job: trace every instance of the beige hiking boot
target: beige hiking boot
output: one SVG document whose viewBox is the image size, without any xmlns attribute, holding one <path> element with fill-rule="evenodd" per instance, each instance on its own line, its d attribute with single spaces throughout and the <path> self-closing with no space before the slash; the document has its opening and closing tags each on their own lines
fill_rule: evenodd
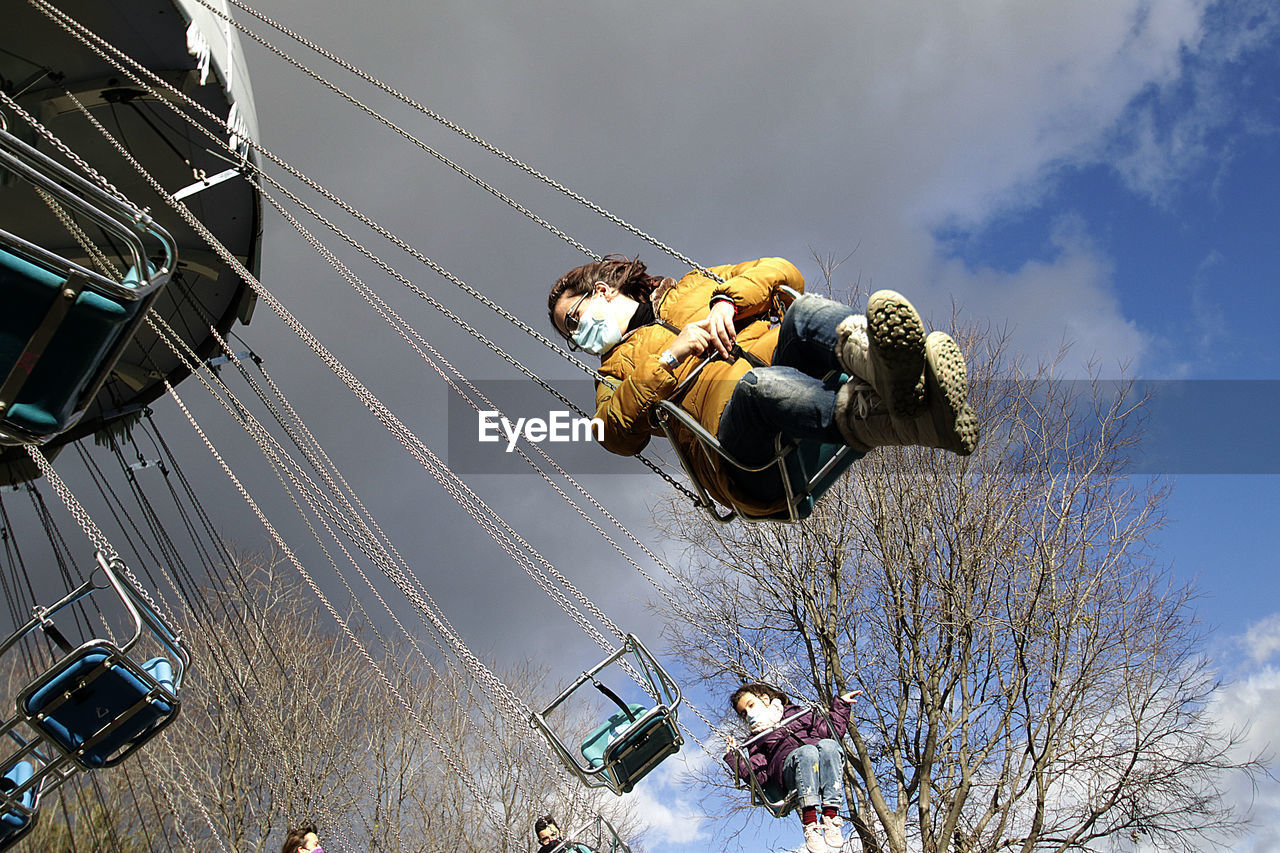
<svg viewBox="0 0 1280 853">
<path fill-rule="evenodd" d="M 925 390 L 923 381 L 925 334 L 923 324 L 916 310 L 906 298 L 892 290 L 881 290 L 872 294 L 868 301 L 866 315 L 850 315 L 837 328 L 836 356 L 844 371 L 869 382 L 885 403 L 889 413 L 897 417 L 912 417 L 925 407 Z"/>
<path fill-rule="evenodd" d="M 836 403 L 836 423 L 847 444 L 862 453 L 879 446 L 917 446 L 944 449 L 962 456 L 970 455 L 977 446 L 979 430 L 976 416 L 967 401 L 967 372 L 962 354 L 952 338 L 943 332 L 932 332 L 925 341 L 926 361 L 924 375 L 928 407 L 917 416 L 904 418 L 891 416 L 879 395 L 865 382 L 851 381 L 839 390 Z"/>
</svg>

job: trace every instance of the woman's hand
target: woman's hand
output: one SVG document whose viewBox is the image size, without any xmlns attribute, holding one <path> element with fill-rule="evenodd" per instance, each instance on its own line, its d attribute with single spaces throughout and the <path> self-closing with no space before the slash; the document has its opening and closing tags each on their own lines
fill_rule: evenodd
<svg viewBox="0 0 1280 853">
<path fill-rule="evenodd" d="M 857 690 L 855 691 L 850 691 L 844 694 L 840 695 L 840 699 L 851 704 L 856 703 L 858 696 L 862 695 L 863 691 L 861 690 Z"/>
<path fill-rule="evenodd" d="M 680 363 L 690 355 L 700 356 L 704 354 L 711 345 L 712 339 L 707 327 L 707 319 L 688 324 L 683 328 L 668 348 Z"/>
<path fill-rule="evenodd" d="M 736 342 L 736 330 L 734 322 L 736 309 L 731 301 L 721 300 L 714 303 L 706 320 L 707 327 L 718 352 L 723 356 L 728 356 L 730 350 Z"/>
<path fill-rule="evenodd" d="M 731 751 L 737 749 L 738 744 L 737 743 L 736 737 L 730 734 L 726 736 L 726 745 L 728 750 Z"/>
<path fill-rule="evenodd" d="M 736 340 L 736 331 L 733 324 L 734 311 L 732 305 L 726 302 L 720 302 L 711 308 L 711 313 L 704 319 L 690 323 L 683 328 L 668 348 L 680 363 L 689 355 L 704 356 L 713 348 L 720 356 L 727 358 Z"/>
</svg>

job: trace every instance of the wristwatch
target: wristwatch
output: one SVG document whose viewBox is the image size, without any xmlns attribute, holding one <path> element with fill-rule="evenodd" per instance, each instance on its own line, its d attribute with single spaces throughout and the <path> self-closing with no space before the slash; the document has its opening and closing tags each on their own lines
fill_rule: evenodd
<svg viewBox="0 0 1280 853">
<path fill-rule="evenodd" d="M 678 366 L 679 361 L 673 352 L 669 349 L 666 349 L 659 357 L 659 362 L 670 370 L 674 370 Z"/>
</svg>

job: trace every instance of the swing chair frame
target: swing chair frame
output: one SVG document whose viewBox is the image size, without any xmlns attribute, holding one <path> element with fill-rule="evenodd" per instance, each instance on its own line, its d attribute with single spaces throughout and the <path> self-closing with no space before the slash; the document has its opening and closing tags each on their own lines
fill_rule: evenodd
<svg viewBox="0 0 1280 853">
<path fill-rule="evenodd" d="M 31 291 L 49 290 L 49 306 L 16 355 L 10 369 L 0 379 L 0 445 L 42 444 L 73 426 L 93 401 L 152 304 L 177 267 L 177 246 L 170 234 L 152 221 L 149 214 L 114 196 L 9 133 L 4 115 L 0 112 L 0 169 L 14 173 L 103 229 L 122 243 L 133 266 L 121 283 L 0 227 L 0 259 L 12 280 L 25 282 Z M 67 384 L 75 399 L 53 419 L 56 425 L 50 428 L 20 423 L 11 416 L 11 409 L 21 403 L 19 396 L 48 346 L 70 317 L 102 311 L 88 306 L 103 306 L 120 317 L 96 321 L 100 327 L 113 326 L 95 366 Z M 158 245 L 159 265 L 151 264 L 143 238 Z M 76 344 L 80 341 L 59 341 L 59 345 Z"/>
<path fill-rule="evenodd" d="M 562 762 L 589 788 L 605 787 L 619 795 L 629 792 L 636 783 L 668 756 L 678 752 L 684 741 L 677 724 L 677 709 L 682 699 L 680 689 L 640 640 L 634 634 L 627 634 L 620 648 L 590 669 L 585 671 L 544 709 L 531 715 L 531 724 L 543 733 Z M 582 746 L 583 759 L 579 760 L 549 725 L 546 718 L 589 682 L 621 709 L 593 732 Z M 657 703 L 651 708 L 623 702 L 615 693 L 596 678 L 602 670 L 624 659 L 629 654 L 648 683 L 647 693 Z M 605 734 L 611 724 L 620 725 L 626 721 L 607 742 L 598 765 L 586 759 L 585 750 L 589 744 L 597 743 Z"/>
<path fill-rule="evenodd" d="M 45 794 L 78 772 L 117 765 L 175 719 L 180 709 L 179 690 L 190 659 L 180 636 L 174 633 L 137 591 L 112 566 L 120 563 L 96 552 L 97 568 L 88 579 L 50 607 L 35 606 L 30 620 L 0 644 L 0 660 L 25 637 L 40 629 L 62 652 L 61 656 L 16 695 L 14 715 L 0 721 L 0 739 L 11 738 L 19 747 L 0 760 L 0 767 L 9 767 L 28 760 L 36 768 L 30 779 L 4 795 L 5 808 L 31 790 Z M 102 591 L 113 590 L 132 623 L 132 635 L 122 644 L 96 636 L 73 648 L 53 623 L 55 614 Z M 107 699 L 116 698 L 128 701 L 109 721 L 75 743 L 82 734 L 55 717 L 60 707 L 97 699 L 91 688 L 102 678 Z M 155 639 L 164 654 L 141 665 L 129 655 L 145 635 Z M 101 584 L 96 581 L 99 571 L 106 580 Z M 94 705 L 100 717 L 104 709 Z"/>
<path fill-rule="evenodd" d="M 631 848 L 622 840 L 613 826 L 603 815 L 596 813 L 593 821 L 566 835 L 551 853 L 583 853 L 578 847 L 584 847 L 593 853 L 631 853 Z M 596 846 L 587 843 L 581 836 L 594 829 Z M 605 840 L 609 843 L 607 849 L 601 842 Z"/>
<path fill-rule="evenodd" d="M 781 720 L 777 726 L 747 738 L 731 750 L 740 766 L 747 769 L 746 778 L 731 769 L 736 789 L 749 791 L 751 805 L 765 808 L 776 818 L 783 818 L 799 807 L 799 797 L 795 790 L 778 793 L 769 790 L 761 783 L 750 763 L 749 747 L 778 729 L 810 715 L 818 715 L 825 721 L 828 731 L 832 733 L 832 725 L 826 708 L 819 704 L 813 703 L 794 714 Z M 843 738 L 832 738 L 840 745 L 842 760 L 847 761 Z"/>
<path fill-rule="evenodd" d="M 33 787 L 26 784 L 34 772 L 33 762 L 25 760 L 18 760 L 0 767 L 0 781 L 7 782 L 8 786 L 0 785 L 0 850 L 7 850 L 32 831 L 38 818 L 42 791 L 39 785 Z M 21 746 L 21 741 L 15 737 Z"/>
<path fill-rule="evenodd" d="M 716 523 L 727 524 L 738 518 L 750 522 L 773 522 L 796 523 L 809 517 L 818 499 L 853 462 L 865 455 L 846 445 L 833 445 L 797 440 L 784 440 L 782 433 L 774 436 L 774 457 L 761 465 L 750 465 L 738 459 L 721 445 L 720 441 L 679 404 L 708 364 L 723 358 L 714 352 L 696 365 L 667 399 L 658 401 L 653 413 L 653 421 L 660 427 L 676 454 L 696 493 L 695 505 L 704 510 Z M 727 512 L 721 514 L 715 501 L 695 475 L 692 461 L 677 440 L 678 429 L 684 429 L 694 436 L 714 466 L 726 465 L 739 472 L 755 473 L 776 469 L 781 480 L 786 506 L 780 512 L 766 516 L 751 515 L 741 504 L 733 503 Z M 779 323 L 787 308 L 802 294 L 792 288 L 784 286 L 779 288 L 772 315 Z M 846 375 L 831 376 L 841 385 L 851 378 Z"/>
</svg>

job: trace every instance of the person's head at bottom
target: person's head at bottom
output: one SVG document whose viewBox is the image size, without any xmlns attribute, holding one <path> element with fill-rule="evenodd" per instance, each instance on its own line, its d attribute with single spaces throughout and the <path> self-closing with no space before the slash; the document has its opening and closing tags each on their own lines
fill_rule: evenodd
<svg viewBox="0 0 1280 853">
<path fill-rule="evenodd" d="M 318 836 L 317 827 L 313 824 L 305 824 L 289 830 L 282 848 L 282 853 L 323 853 Z"/>
</svg>

